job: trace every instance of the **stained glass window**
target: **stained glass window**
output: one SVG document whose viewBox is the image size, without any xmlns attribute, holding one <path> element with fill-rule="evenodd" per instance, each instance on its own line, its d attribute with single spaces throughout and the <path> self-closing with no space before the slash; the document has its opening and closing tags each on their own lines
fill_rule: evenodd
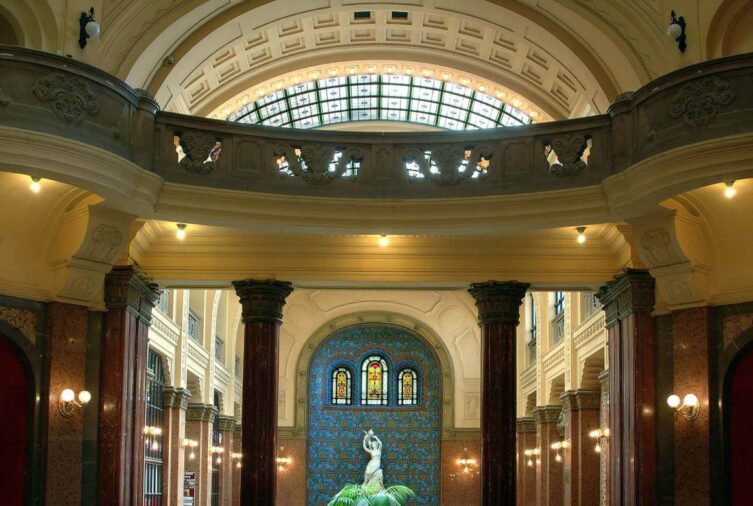
<svg viewBox="0 0 753 506">
<path fill-rule="evenodd" d="M 415 370 L 408 368 L 401 370 L 398 376 L 398 397 L 397 401 L 398 405 L 414 405 L 418 404 L 418 376 Z"/>
<path fill-rule="evenodd" d="M 229 121 L 279 127 L 315 128 L 337 123 L 361 121 L 394 121 L 416 123 L 453 130 L 485 129 L 530 124 L 532 119 L 520 110 L 487 94 L 464 86 L 426 77 L 396 75 L 390 74 L 370 75 L 335 76 L 299 84 L 267 95 L 252 103 L 248 103 L 228 117 Z"/>
<path fill-rule="evenodd" d="M 388 405 L 388 369 L 386 361 L 382 357 L 374 355 L 366 359 L 362 364 L 361 404 L 376 405 Z"/>
<path fill-rule="evenodd" d="M 347 369 L 343 367 L 339 367 L 332 372 L 332 404 L 342 404 L 347 405 L 352 404 L 352 397 L 351 393 L 352 385 L 352 381 L 351 372 Z"/>
</svg>

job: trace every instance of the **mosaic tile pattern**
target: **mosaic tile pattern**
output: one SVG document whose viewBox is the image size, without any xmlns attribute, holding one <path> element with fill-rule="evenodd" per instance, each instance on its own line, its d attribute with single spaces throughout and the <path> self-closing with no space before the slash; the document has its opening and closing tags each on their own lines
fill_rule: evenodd
<svg viewBox="0 0 753 506">
<path fill-rule="evenodd" d="M 437 358 L 420 337 L 401 327 L 369 324 L 341 329 L 325 340 L 314 354 L 309 374 L 308 455 L 307 501 L 309 506 L 324 506 L 346 483 L 361 483 L 369 457 L 362 449 L 363 429 L 372 428 L 384 443 L 382 458 L 385 485 L 400 484 L 409 486 L 418 494 L 412 505 L 437 505 L 440 501 L 440 440 L 441 386 Z M 390 363 L 390 389 L 388 406 L 360 406 L 360 361 L 372 352 L 381 353 Z M 348 363 L 355 373 L 353 389 L 355 404 L 350 406 L 330 406 L 329 387 L 332 366 Z M 420 404 L 416 406 L 397 406 L 396 377 L 401 365 L 409 363 L 418 366 L 421 376 Z"/>
</svg>

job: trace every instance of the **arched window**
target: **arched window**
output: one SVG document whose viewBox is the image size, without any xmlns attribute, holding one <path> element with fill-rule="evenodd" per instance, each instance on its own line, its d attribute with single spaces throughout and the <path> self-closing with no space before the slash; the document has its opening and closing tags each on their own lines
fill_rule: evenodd
<svg viewBox="0 0 753 506">
<path fill-rule="evenodd" d="M 398 394 L 397 405 L 418 405 L 418 391 L 419 387 L 418 376 L 415 370 L 410 368 L 406 368 L 401 370 L 398 376 Z"/>
<path fill-rule="evenodd" d="M 164 414 L 163 407 L 163 392 L 165 384 L 165 377 L 162 357 L 149 348 L 147 360 L 145 420 L 145 450 L 144 489 L 144 504 L 148 506 L 162 505 L 163 459 L 163 451 L 162 438 Z"/>
<path fill-rule="evenodd" d="M 375 355 L 369 357 L 362 362 L 361 404 L 376 405 L 388 405 L 388 369 L 386 361 L 380 356 Z"/>
<path fill-rule="evenodd" d="M 332 373 L 332 383 L 331 404 L 349 405 L 352 404 L 352 378 L 350 370 L 344 367 L 337 367 Z"/>
</svg>

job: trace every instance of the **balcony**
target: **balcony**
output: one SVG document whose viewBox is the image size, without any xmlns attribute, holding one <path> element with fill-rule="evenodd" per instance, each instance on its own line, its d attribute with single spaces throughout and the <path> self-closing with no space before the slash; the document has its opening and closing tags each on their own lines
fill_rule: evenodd
<svg viewBox="0 0 753 506">
<path fill-rule="evenodd" d="M 505 128 L 457 132 L 365 133 L 291 129 L 253 126 L 163 112 L 150 97 L 98 69 L 61 56 L 10 46 L 0 46 L 0 70 L 6 78 L 0 90 L 0 127 L 7 141 L 0 143 L 0 152 L 11 169 L 30 172 L 33 164 L 24 157 L 10 154 L 21 135 L 11 136 L 12 131 L 26 131 L 25 139 L 51 151 L 70 148 L 60 138 L 92 147 L 88 155 L 102 156 L 110 171 L 96 174 L 78 166 L 44 167 L 42 175 L 69 181 L 106 196 L 111 193 L 126 199 L 125 183 L 146 193 L 164 191 L 159 180 L 174 184 L 172 198 L 177 198 L 183 185 L 266 194 L 333 199 L 417 199 L 491 196 L 562 190 L 586 190 L 653 157 L 696 143 L 753 132 L 753 122 L 749 121 L 753 98 L 747 89 L 753 70 L 753 54 L 741 55 L 693 65 L 662 77 L 639 90 L 617 98 L 608 114 L 580 119 Z M 694 180 L 720 181 L 709 171 L 686 175 Z M 136 167 L 159 177 L 146 179 L 132 172 Z M 685 182 L 675 179 L 666 185 L 682 186 Z M 32 140 L 29 131 L 39 134 Z"/>
</svg>

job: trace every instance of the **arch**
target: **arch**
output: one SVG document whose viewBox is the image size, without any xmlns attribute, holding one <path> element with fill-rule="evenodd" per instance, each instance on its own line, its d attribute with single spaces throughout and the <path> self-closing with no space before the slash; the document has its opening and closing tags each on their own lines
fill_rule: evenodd
<svg viewBox="0 0 753 506">
<path fill-rule="evenodd" d="M 753 51 L 753 37 L 749 28 L 753 15 L 750 0 L 723 0 L 716 10 L 709 26 L 706 38 L 706 59 L 717 58 L 734 54 Z"/>
<path fill-rule="evenodd" d="M 0 7 L 0 44 L 11 45 L 21 45 L 20 36 L 19 34 L 20 28 L 14 18 L 9 15 L 6 10 Z"/>
<path fill-rule="evenodd" d="M 331 388 L 329 396 L 330 404 L 335 405 L 350 405 L 354 404 L 353 399 L 353 374 L 350 367 L 344 364 L 338 365 L 331 368 L 330 376 L 331 380 Z"/>
<path fill-rule="evenodd" d="M 747 504 L 751 489 L 748 481 L 753 471 L 753 430 L 751 430 L 750 420 L 753 415 L 753 406 L 749 401 L 753 395 L 753 329 L 749 329 L 737 339 L 747 343 L 732 359 L 724 377 L 722 403 L 724 456 L 724 464 L 729 471 L 724 475 L 726 496 L 729 504 L 735 506 Z"/>
<path fill-rule="evenodd" d="M 563 373 L 551 380 L 549 387 L 549 392 L 548 405 L 558 406 L 562 404 L 560 396 L 564 391 L 564 383 L 565 377 Z"/>
<path fill-rule="evenodd" d="M 599 350 L 590 355 L 584 360 L 580 380 L 580 384 L 579 388 L 583 390 L 599 391 L 601 387 L 599 376 L 604 369 L 605 357 L 605 348 L 600 348 Z"/>
<path fill-rule="evenodd" d="M 388 312 L 365 312 L 345 315 L 336 318 L 319 327 L 304 344 L 298 358 L 297 367 L 295 413 L 294 417 L 295 423 L 291 433 L 303 436 L 307 432 L 307 408 L 309 404 L 308 383 L 309 371 L 314 354 L 319 345 L 336 330 L 349 326 L 367 323 L 387 324 L 405 328 L 423 338 L 436 356 L 441 372 L 442 407 L 441 409 L 442 437 L 453 437 L 456 433 L 454 422 L 454 372 L 449 352 L 440 337 L 431 329 L 420 321 L 400 313 Z"/>
<path fill-rule="evenodd" d="M 524 415 L 527 417 L 533 417 L 533 411 L 536 406 L 537 402 L 537 393 L 535 390 L 531 392 L 526 396 L 525 411 Z"/>
<path fill-rule="evenodd" d="M 55 15 L 46 0 L 31 3 L 24 0 L 5 0 L 0 7 L 0 17 L 5 18 L 14 33 L 17 45 L 51 52 L 55 52 L 58 46 L 58 30 Z"/>
<path fill-rule="evenodd" d="M 197 375 L 190 371 L 187 371 L 187 387 L 191 394 L 191 401 L 194 403 L 203 403 L 204 397 L 201 379 Z"/>
</svg>

